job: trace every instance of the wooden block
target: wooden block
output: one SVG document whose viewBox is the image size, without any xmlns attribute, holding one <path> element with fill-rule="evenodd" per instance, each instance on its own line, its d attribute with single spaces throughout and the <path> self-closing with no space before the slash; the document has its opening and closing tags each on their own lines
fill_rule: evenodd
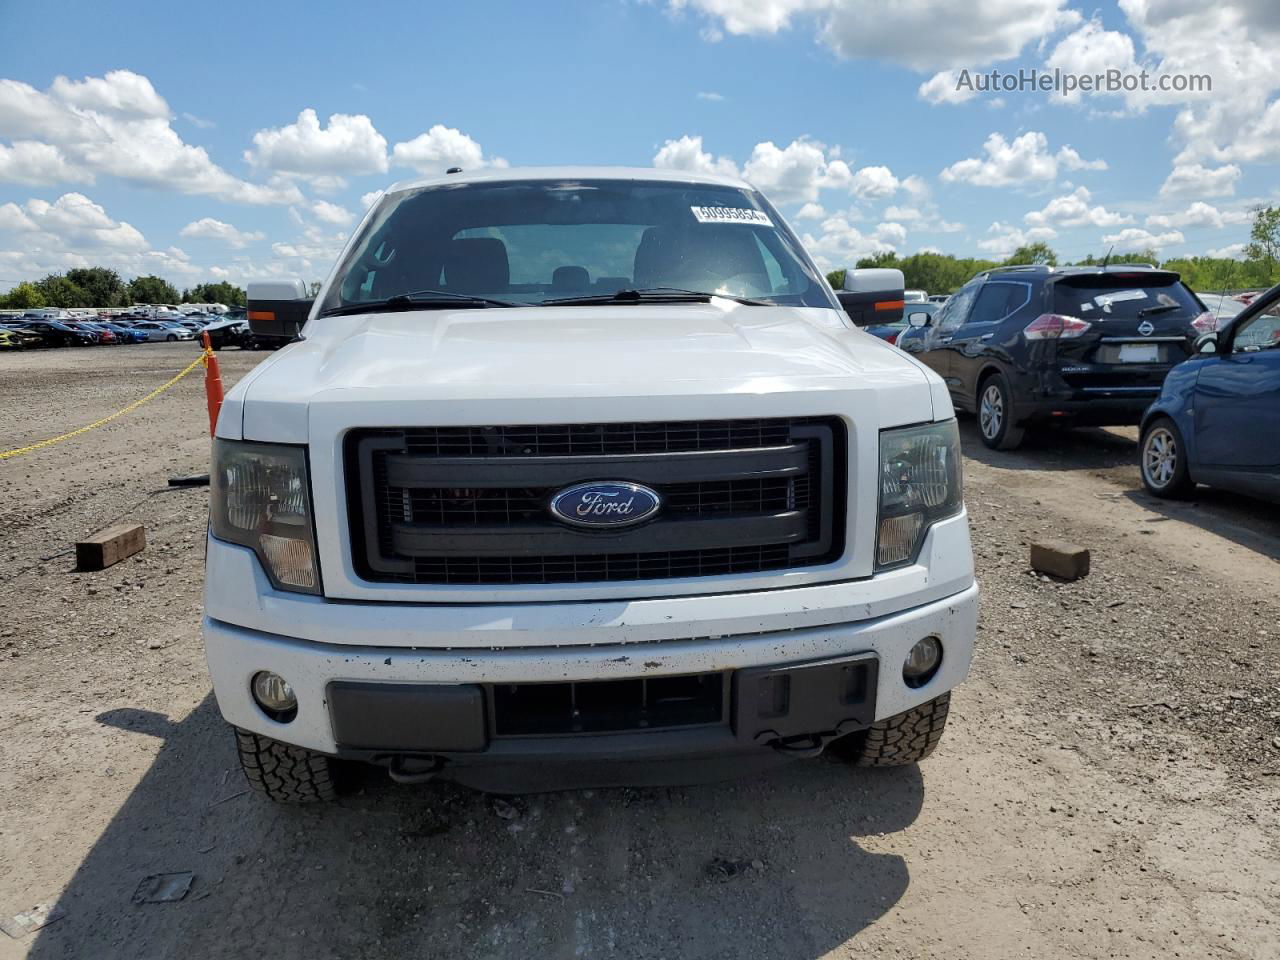
<svg viewBox="0 0 1280 960">
<path fill-rule="evenodd" d="M 1030 559 L 1032 568 L 1038 572 L 1069 580 L 1076 580 L 1087 576 L 1090 570 L 1090 551 L 1078 545 L 1063 541 L 1043 541 L 1031 544 Z"/>
<path fill-rule="evenodd" d="M 77 569 L 87 571 L 104 569 L 143 550 L 146 544 L 144 527 L 139 524 L 116 524 L 98 532 L 83 541 L 76 543 Z"/>
</svg>

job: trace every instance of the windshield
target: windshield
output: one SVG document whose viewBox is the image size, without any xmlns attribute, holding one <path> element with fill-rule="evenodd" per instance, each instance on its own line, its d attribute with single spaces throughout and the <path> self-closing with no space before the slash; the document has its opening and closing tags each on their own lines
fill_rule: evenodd
<svg viewBox="0 0 1280 960">
<path fill-rule="evenodd" d="M 800 306 L 836 308 L 830 289 L 772 207 L 758 193 L 726 186 L 654 181 L 515 181 L 432 186 L 385 196 L 341 265 L 321 307 L 322 312 L 428 292 L 536 305 L 559 299 L 610 295 L 622 290 L 673 288 Z"/>
</svg>

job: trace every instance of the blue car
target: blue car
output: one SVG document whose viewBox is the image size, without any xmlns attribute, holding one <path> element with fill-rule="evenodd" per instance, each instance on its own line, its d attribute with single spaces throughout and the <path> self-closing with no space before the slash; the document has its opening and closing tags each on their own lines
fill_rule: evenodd
<svg viewBox="0 0 1280 960">
<path fill-rule="evenodd" d="M 1169 370 L 1160 395 L 1142 417 L 1139 464 L 1144 485 L 1153 495 L 1170 498 L 1190 496 L 1198 482 L 1280 503 L 1280 383 L 1280 288 L 1280 284 L 1258 297 L 1219 331 L 1199 337 L 1193 357 Z"/>
</svg>

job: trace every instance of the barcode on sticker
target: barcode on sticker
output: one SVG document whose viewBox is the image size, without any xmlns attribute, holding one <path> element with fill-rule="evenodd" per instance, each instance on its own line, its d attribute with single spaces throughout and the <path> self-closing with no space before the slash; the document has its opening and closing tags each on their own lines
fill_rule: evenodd
<svg viewBox="0 0 1280 960">
<path fill-rule="evenodd" d="M 726 223 L 768 226 L 772 227 L 772 222 L 764 212 L 755 209 L 717 206 L 692 206 L 691 210 L 696 220 L 700 223 L 711 223 L 722 224 Z"/>
</svg>

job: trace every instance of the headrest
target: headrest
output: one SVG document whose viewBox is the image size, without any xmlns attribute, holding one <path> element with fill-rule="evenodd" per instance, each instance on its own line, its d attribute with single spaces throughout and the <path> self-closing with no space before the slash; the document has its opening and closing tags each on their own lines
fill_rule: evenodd
<svg viewBox="0 0 1280 960">
<path fill-rule="evenodd" d="M 587 269 L 581 266 L 573 265 L 557 267 L 552 276 L 552 289 L 557 291 L 562 290 L 585 290 L 590 288 L 590 278 Z"/>
<path fill-rule="evenodd" d="M 446 249 L 444 261 L 444 283 L 448 289 L 468 293 L 500 292 L 507 289 L 510 276 L 507 252 L 504 244 L 500 239 L 489 237 L 453 239 Z"/>
</svg>

